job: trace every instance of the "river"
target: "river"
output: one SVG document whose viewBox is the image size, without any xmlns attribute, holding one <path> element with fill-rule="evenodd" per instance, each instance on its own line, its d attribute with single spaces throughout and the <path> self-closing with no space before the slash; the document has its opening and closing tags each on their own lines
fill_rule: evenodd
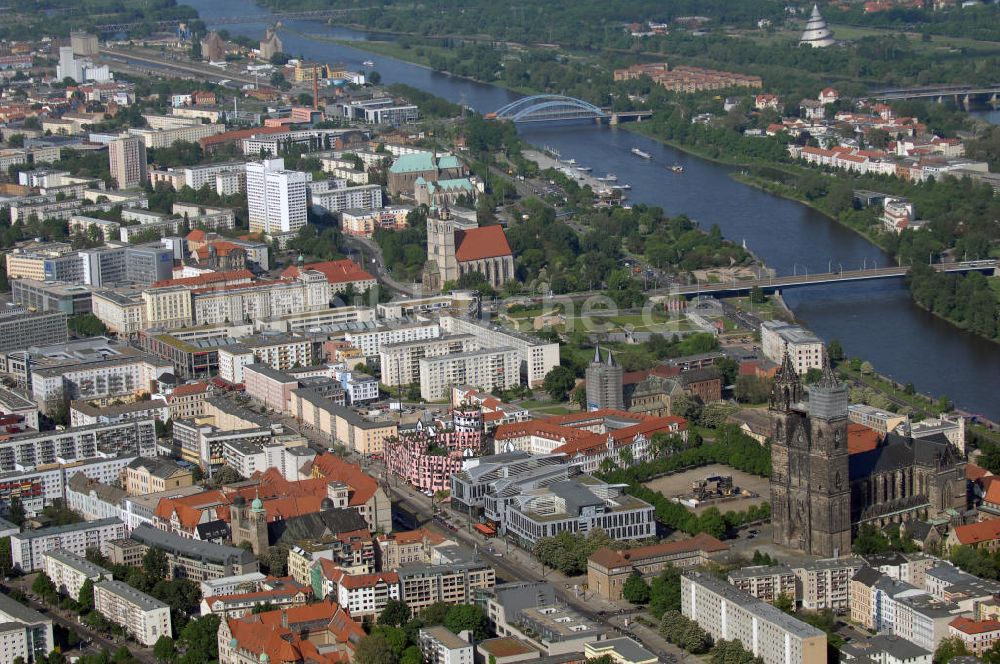
<svg viewBox="0 0 1000 664">
<path fill-rule="evenodd" d="M 660 206 L 671 214 L 685 213 L 705 228 L 717 223 L 726 237 L 742 243 L 780 273 L 811 272 L 888 265 L 888 257 L 865 239 L 806 206 L 771 195 L 730 179 L 729 168 L 694 157 L 623 129 L 580 125 L 522 129 L 523 138 L 537 145 L 555 147 L 563 156 L 593 168 L 596 175 L 612 172 L 631 186 L 630 201 Z M 902 280 L 791 289 L 783 296 L 798 318 L 824 340 L 839 339 L 849 355 L 870 359 L 879 371 L 901 382 L 912 382 L 920 392 L 951 397 L 961 408 L 1000 421 L 1000 346 L 962 331 L 914 306 Z M 504 89 L 438 73 L 411 63 L 302 35 L 316 35 L 360 41 L 385 37 L 317 22 L 290 21 L 280 35 L 288 54 L 360 68 L 362 61 L 373 59 L 384 83 L 404 83 L 483 112 L 494 111 L 519 96 Z M 262 19 L 247 24 L 222 26 L 231 33 L 261 38 L 269 12 L 246 0 L 187 0 L 211 28 L 213 16 L 258 16 Z M 647 162 L 629 153 L 634 145 L 654 156 Z M 681 163 L 686 172 L 676 176 L 664 166 Z"/>
</svg>

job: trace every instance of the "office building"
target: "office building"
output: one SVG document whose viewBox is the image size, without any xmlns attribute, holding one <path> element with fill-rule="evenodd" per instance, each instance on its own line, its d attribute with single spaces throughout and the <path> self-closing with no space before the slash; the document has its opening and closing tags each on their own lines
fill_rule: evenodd
<svg viewBox="0 0 1000 664">
<path fill-rule="evenodd" d="M 745 649 L 762 659 L 765 664 L 825 664 L 827 660 L 827 637 L 822 631 L 797 619 L 709 574 L 688 571 L 681 576 L 681 602 L 683 615 L 695 621 L 715 640 L 739 640 Z"/>
<path fill-rule="evenodd" d="M 22 309 L 0 314 L 0 353 L 19 351 L 32 346 L 64 344 L 68 339 L 67 313 L 60 311 L 28 312 Z"/>
<path fill-rule="evenodd" d="M 246 167 L 246 184 L 249 213 L 249 227 L 252 232 L 260 232 L 268 235 L 295 232 L 307 223 L 307 182 L 311 179 L 308 174 L 284 169 L 284 159 L 277 158 L 248 163 Z"/>
<path fill-rule="evenodd" d="M 259 571 L 256 558 L 252 552 L 242 548 L 216 544 L 166 532 L 150 525 L 143 525 L 134 529 L 127 542 L 116 542 L 109 546 L 109 558 L 116 563 L 126 560 L 129 551 L 134 551 L 131 559 L 140 561 L 147 548 L 156 548 L 165 552 L 169 565 L 171 578 L 185 578 L 197 582 L 252 573 Z"/>
<path fill-rule="evenodd" d="M 129 189 L 142 186 L 147 181 L 146 152 L 146 146 L 140 137 L 129 137 L 111 141 L 108 146 L 110 169 L 111 175 L 119 189 Z"/>
<path fill-rule="evenodd" d="M 124 628 L 127 633 L 144 646 L 152 647 L 161 636 L 172 637 L 170 608 L 167 604 L 131 587 L 122 581 L 108 580 L 94 584 L 94 596 L 95 610 L 106 619 Z"/>
<path fill-rule="evenodd" d="M 618 601 L 622 599 L 622 586 L 631 575 L 638 573 L 649 582 L 669 566 L 684 568 L 701 566 L 726 555 L 730 549 L 728 545 L 705 533 L 700 533 L 692 537 L 681 541 L 667 542 L 620 551 L 604 547 L 596 551 L 588 558 L 587 579 L 589 589 L 607 600 Z M 793 597 L 795 580 L 789 569 L 788 575 Z"/>
<path fill-rule="evenodd" d="M 777 364 L 781 364 L 786 353 L 790 356 L 793 367 L 798 374 L 804 374 L 810 369 L 823 369 L 824 347 L 822 341 L 811 332 L 799 326 L 778 320 L 770 320 L 761 324 L 761 346 L 764 356 Z"/>
<path fill-rule="evenodd" d="M 101 520 L 49 527 L 17 534 L 11 536 L 11 556 L 14 567 L 25 573 L 37 571 L 43 569 L 45 552 L 59 548 L 78 556 L 85 556 L 88 549 L 96 549 L 104 553 L 107 542 L 124 537 L 124 525 L 120 518 L 111 518 Z"/>
<path fill-rule="evenodd" d="M 43 282 L 29 279 L 15 279 L 10 281 L 13 301 L 17 304 L 23 306 L 32 311 L 60 311 L 69 316 L 91 313 L 92 309 L 92 288 L 86 285 L 47 281 Z"/>
<path fill-rule="evenodd" d="M 495 584 L 495 570 L 485 562 L 474 561 L 435 565 L 414 564 L 401 566 L 397 571 L 401 590 L 400 597 L 414 613 L 418 613 L 435 603 L 442 602 L 448 604 L 472 604 L 476 595 L 476 591 L 492 588 Z"/>
</svg>

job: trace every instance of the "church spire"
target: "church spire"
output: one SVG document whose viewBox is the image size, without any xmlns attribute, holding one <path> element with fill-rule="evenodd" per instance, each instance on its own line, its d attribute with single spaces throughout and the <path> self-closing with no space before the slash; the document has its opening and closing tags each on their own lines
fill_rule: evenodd
<svg viewBox="0 0 1000 664">
<path fill-rule="evenodd" d="M 826 388 L 835 388 L 839 386 L 840 382 L 832 369 L 828 352 L 824 346 L 823 352 L 823 358 L 822 377 L 817 383 L 818 386 Z"/>
<path fill-rule="evenodd" d="M 616 363 L 613 357 L 613 355 L 611 349 L 609 349 L 608 352 L 607 361 L 607 365 L 611 367 L 617 366 L 616 365 Z"/>
<path fill-rule="evenodd" d="M 594 364 L 599 364 L 603 362 L 601 356 L 599 342 L 595 347 L 595 353 L 593 361 Z"/>
<path fill-rule="evenodd" d="M 802 401 L 802 386 L 797 372 L 792 362 L 790 355 L 786 349 L 783 356 L 782 363 L 775 375 L 772 391 L 769 401 L 769 409 L 779 411 L 790 411 L 793 405 Z"/>
</svg>

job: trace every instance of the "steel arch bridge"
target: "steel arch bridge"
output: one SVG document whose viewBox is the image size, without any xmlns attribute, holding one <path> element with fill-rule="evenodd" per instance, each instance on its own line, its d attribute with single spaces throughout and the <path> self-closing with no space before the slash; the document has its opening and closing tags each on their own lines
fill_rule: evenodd
<svg viewBox="0 0 1000 664">
<path fill-rule="evenodd" d="M 534 95 L 517 100 L 499 109 L 492 115 L 501 120 L 509 120 L 516 123 L 582 119 L 590 119 L 599 120 L 609 117 L 603 109 L 582 100 L 562 95 Z"/>
</svg>

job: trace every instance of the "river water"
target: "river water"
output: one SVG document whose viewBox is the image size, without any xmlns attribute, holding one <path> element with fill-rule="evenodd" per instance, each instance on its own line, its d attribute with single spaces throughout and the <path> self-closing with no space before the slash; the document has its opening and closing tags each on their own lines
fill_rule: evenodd
<svg viewBox="0 0 1000 664">
<path fill-rule="evenodd" d="M 685 154 L 627 130 L 589 125 L 524 128 L 521 135 L 535 145 L 555 147 L 563 156 L 593 168 L 595 176 L 613 171 L 622 183 L 630 183 L 629 201 L 660 206 L 670 214 L 685 213 L 705 227 L 718 223 L 726 238 L 741 242 L 779 273 L 812 272 L 888 265 L 888 257 L 862 237 L 801 204 L 776 197 L 730 179 L 728 168 Z M 914 306 L 902 279 L 877 282 L 792 289 L 784 293 L 785 301 L 805 324 L 824 340 L 839 339 L 849 355 L 871 359 L 877 370 L 902 382 L 912 382 L 920 392 L 949 396 L 962 408 L 1000 421 L 1000 346 L 966 333 Z M 321 36 L 361 41 L 383 37 L 319 22 L 289 21 L 280 35 L 288 54 L 360 68 L 363 61 L 373 59 L 384 83 L 404 83 L 483 112 L 494 111 L 519 96 L 504 89 L 438 73 L 413 64 L 315 38 Z M 187 0 L 211 28 L 213 16 L 260 16 L 247 24 L 219 26 L 233 33 L 260 39 L 269 13 L 248 0 Z M 634 145 L 654 156 L 645 162 L 629 153 Z M 675 176 L 665 166 L 681 163 L 686 172 Z"/>
</svg>

